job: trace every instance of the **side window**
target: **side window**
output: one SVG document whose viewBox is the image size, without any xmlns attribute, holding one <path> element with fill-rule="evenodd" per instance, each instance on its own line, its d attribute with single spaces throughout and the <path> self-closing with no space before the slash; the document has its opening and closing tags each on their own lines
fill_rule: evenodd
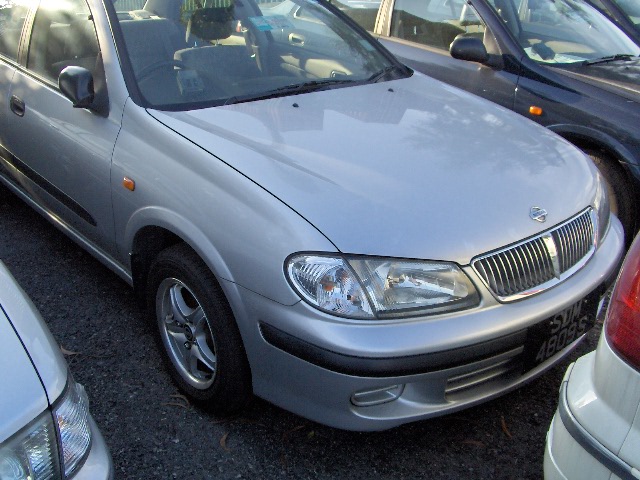
<svg viewBox="0 0 640 480">
<path fill-rule="evenodd" d="M 275 42 L 280 48 L 293 49 L 297 51 L 330 56 L 348 54 L 338 50 L 345 43 L 341 40 L 340 29 L 346 28 L 342 22 L 337 22 L 333 16 L 328 16 L 322 8 L 317 8 L 311 4 L 299 9 L 294 2 L 287 0 L 282 1 L 259 5 L 264 17 L 250 17 L 249 21 L 259 30 L 268 28 Z M 260 22 L 266 22 L 267 27 L 262 26 Z"/>
<path fill-rule="evenodd" d="M 376 20 L 379 8 L 381 3 L 380 0 L 333 0 L 332 3 L 363 28 L 369 31 L 374 31 Z"/>
<path fill-rule="evenodd" d="M 396 0 L 391 18 L 391 35 L 398 38 L 404 39 L 448 51 L 452 41 L 459 35 L 477 36 L 482 39 L 486 28 L 473 8 L 462 0 Z"/>
<path fill-rule="evenodd" d="M 114 0 L 113 3 L 115 7 L 116 11 L 131 11 L 138 10 L 142 9 L 145 3 L 145 0 Z"/>
<path fill-rule="evenodd" d="M 86 68 L 94 74 L 99 52 L 95 29 L 89 9 L 84 0 L 69 0 L 62 2 L 50 0 L 43 2 L 37 11 L 30 41 L 27 66 L 31 70 L 56 83 L 60 72 L 68 66 L 80 66 Z"/>
<path fill-rule="evenodd" d="M 0 0 L 0 54 L 5 56 L 13 60 L 17 60 L 18 46 L 22 30 L 26 16 L 30 7 L 29 2 L 8 0 Z"/>
</svg>

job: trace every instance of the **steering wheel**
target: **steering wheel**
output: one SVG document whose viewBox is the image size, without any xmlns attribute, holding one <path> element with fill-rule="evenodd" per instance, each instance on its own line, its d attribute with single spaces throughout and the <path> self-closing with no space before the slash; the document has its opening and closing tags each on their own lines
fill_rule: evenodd
<svg viewBox="0 0 640 480">
<path fill-rule="evenodd" d="M 188 68 L 187 67 L 184 62 L 179 60 L 172 59 L 168 60 L 162 60 L 148 65 L 142 69 L 137 73 L 136 77 L 138 81 L 142 81 L 158 70 L 167 67 L 176 67 L 182 69 Z"/>
</svg>

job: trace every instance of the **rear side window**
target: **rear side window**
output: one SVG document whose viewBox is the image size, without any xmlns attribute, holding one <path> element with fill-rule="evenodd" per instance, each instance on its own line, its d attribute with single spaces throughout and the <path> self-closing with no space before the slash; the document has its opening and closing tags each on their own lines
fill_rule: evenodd
<svg viewBox="0 0 640 480">
<path fill-rule="evenodd" d="M 43 77 L 57 83 L 58 76 L 62 70 L 68 66 L 80 66 L 86 68 L 94 74 L 99 51 L 95 30 L 88 6 L 84 0 L 69 0 L 62 2 L 53 0 L 43 1 L 36 14 L 35 20 L 32 31 L 27 64 L 28 68 Z"/>
<path fill-rule="evenodd" d="M 0 54 L 13 60 L 17 60 L 18 48 L 24 22 L 32 2 L 22 0 L 0 0 Z"/>
</svg>

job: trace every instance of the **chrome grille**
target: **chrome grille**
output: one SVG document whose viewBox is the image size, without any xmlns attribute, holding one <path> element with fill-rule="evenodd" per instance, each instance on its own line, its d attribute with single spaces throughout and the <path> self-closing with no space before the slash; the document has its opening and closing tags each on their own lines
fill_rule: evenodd
<svg viewBox="0 0 640 480">
<path fill-rule="evenodd" d="M 596 217 L 594 211 L 590 208 L 564 223 L 544 233 L 520 243 L 492 253 L 478 257 L 472 261 L 472 266 L 492 293 L 501 301 L 513 301 L 545 290 L 569 277 L 586 263 L 595 250 L 595 233 Z"/>
</svg>

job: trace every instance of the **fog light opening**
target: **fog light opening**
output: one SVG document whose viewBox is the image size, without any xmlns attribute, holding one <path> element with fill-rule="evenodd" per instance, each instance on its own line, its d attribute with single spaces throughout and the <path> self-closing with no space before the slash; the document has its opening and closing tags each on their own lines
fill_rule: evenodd
<svg viewBox="0 0 640 480">
<path fill-rule="evenodd" d="M 400 385 L 395 385 L 358 392 L 354 393 L 351 397 L 351 403 L 358 407 L 365 407 L 377 405 L 394 401 L 400 397 L 404 389 L 404 384 Z"/>
</svg>

